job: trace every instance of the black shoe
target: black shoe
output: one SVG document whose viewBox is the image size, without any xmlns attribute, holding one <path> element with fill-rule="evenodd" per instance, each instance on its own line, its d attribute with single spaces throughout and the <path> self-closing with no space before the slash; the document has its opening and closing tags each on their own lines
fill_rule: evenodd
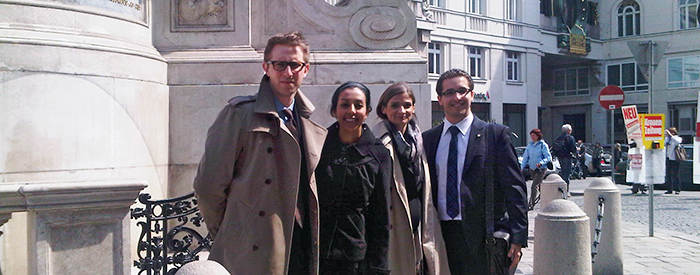
<svg viewBox="0 0 700 275">
<path fill-rule="evenodd" d="M 675 191 L 675 194 L 678 194 L 676 195 L 680 194 L 680 191 Z"/>
<path fill-rule="evenodd" d="M 667 191 L 663 194 L 672 194 L 673 192 L 669 190 L 670 191 Z"/>
</svg>

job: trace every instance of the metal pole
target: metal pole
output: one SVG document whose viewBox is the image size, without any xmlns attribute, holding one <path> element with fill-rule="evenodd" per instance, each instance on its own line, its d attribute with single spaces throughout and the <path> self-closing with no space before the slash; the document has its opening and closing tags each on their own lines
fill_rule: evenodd
<svg viewBox="0 0 700 275">
<path fill-rule="evenodd" d="M 611 127 L 610 126 L 611 138 L 611 162 L 610 160 L 611 166 L 611 174 L 612 182 L 615 183 L 615 151 L 614 130 L 614 110 L 616 109 L 611 109 L 611 117 L 610 121 Z"/>
<path fill-rule="evenodd" d="M 649 232 L 649 236 L 652 237 L 654 236 L 653 217 L 653 206 L 654 188 L 654 184 L 653 182 L 649 184 Z M 653 157 L 653 153 L 648 154 L 650 155 L 649 159 L 651 160 Z M 649 166 L 645 167 L 648 168 Z"/>
<path fill-rule="evenodd" d="M 654 66 L 653 57 L 654 41 L 650 40 L 649 41 L 645 43 L 648 43 L 649 59 L 649 64 L 648 68 L 649 72 L 649 100 L 648 113 L 651 114 L 653 113 L 653 106 L 652 102 L 653 98 L 652 92 L 653 80 L 653 71 L 654 73 L 653 66 Z"/>
<path fill-rule="evenodd" d="M 649 108 L 648 115 L 653 113 L 652 95 L 653 85 L 653 68 L 654 64 L 653 60 L 653 53 L 655 41 L 649 40 L 648 43 L 650 56 L 648 69 L 649 71 L 649 91 L 648 89 L 649 97 Z M 649 236 L 652 237 L 654 236 L 653 215 L 653 206 L 654 188 L 653 175 L 649 185 Z M 649 161 L 653 161 L 654 157 L 653 149 L 649 149 L 652 150 L 650 154 Z M 647 174 L 650 172 L 654 172 L 647 169 Z"/>
</svg>

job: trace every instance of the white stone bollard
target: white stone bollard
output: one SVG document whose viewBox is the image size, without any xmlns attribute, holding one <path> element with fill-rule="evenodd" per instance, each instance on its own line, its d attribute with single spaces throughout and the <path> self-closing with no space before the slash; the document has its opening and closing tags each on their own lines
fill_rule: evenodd
<svg viewBox="0 0 700 275">
<path fill-rule="evenodd" d="M 566 182 L 557 174 L 551 174 L 541 183 L 540 188 L 540 207 L 545 208 L 551 201 L 564 198 L 562 194 L 566 194 Z"/>
<path fill-rule="evenodd" d="M 186 264 L 175 273 L 175 275 L 231 275 L 220 263 L 214 261 L 208 260 L 202 260 L 200 261 L 194 261 Z"/>
<path fill-rule="evenodd" d="M 593 274 L 623 274 L 623 247 L 621 233 L 621 199 L 620 190 L 607 178 L 599 178 L 591 182 L 584 192 L 584 211 L 590 219 L 590 224 L 591 242 L 595 241 L 595 230 L 597 223 L 599 197 L 604 198 L 604 205 L 601 232 L 597 249 L 597 255 L 593 256 Z"/>
<path fill-rule="evenodd" d="M 583 211 L 572 201 L 561 199 L 556 199 L 543 208 L 535 219 L 534 259 L 533 274 L 550 275 L 558 275 L 562 274 L 573 275 L 592 275 L 589 224 L 589 219 Z"/>
</svg>

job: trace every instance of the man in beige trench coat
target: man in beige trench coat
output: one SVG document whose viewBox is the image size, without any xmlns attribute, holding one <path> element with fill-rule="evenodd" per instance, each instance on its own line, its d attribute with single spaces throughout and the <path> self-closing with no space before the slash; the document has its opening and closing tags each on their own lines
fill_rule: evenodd
<svg viewBox="0 0 700 275">
<path fill-rule="evenodd" d="M 268 40 L 262 66 L 265 72 L 257 95 L 236 97 L 230 100 L 208 131 L 204 153 L 194 183 L 194 187 L 201 211 L 214 242 L 208 259 L 221 263 L 231 274 L 318 274 L 318 201 L 314 173 L 326 135 L 326 129 L 308 119 L 315 107 L 298 89 L 309 70 L 309 48 L 299 32 L 287 34 L 278 34 Z"/>
</svg>

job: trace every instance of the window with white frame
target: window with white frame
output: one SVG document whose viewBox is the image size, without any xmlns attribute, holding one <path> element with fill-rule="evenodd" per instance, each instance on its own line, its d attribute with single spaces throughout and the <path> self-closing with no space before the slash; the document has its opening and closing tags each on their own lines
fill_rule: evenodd
<svg viewBox="0 0 700 275">
<path fill-rule="evenodd" d="M 520 66 L 519 61 L 520 57 L 520 53 L 512 51 L 506 51 L 506 80 L 509 81 L 520 81 Z"/>
<path fill-rule="evenodd" d="M 482 1 L 484 0 L 469 0 L 468 3 L 468 10 L 470 13 L 479 14 L 483 14 L 482 7 Z"/>
<path fill-rule="evenodd" d="M 631 36 L 636 35 L 640 35 L 640 30 L 641 26 L 640 19 L 641 14 L 639 6 L 637 2 L 633 1 L 626 1 L 619 5 L 617 14 L 618 20 L 618 37 Z"/>
<path fill-rule="evenodd" d="M 648 82 L 639 69 L 635 62 L 630 63 L 614 64 L 607 66 L 607 85 L 615 85 L 620 87 L 624 92 L 646 92 L 649 88 Z"/>
<path fill-rule="evenodd" d="M 428 4 L 432 6 L 443 7 L 444 7 L 444 4 L 445 0 L 428 0 Z"/>
<path fill-rule="evenodd" d="M 699 24 L 698 19 L 698 6 L 699 0 L 679 0 L 680 18 L 680 29 L 698 28 Z"/>
<path fill-rule="evenodd" d="M 438 74 L 442 73 L 441 66 L 441 44 L 437 43 L 428 43 L 428 73 L 431 74 Z"/>
<path fill-rule="evenodd" d="M 483 79 L 484 77 L 484 57 L 485 49 L 478 47 L 474 47 L 468 46 L 467 49 L 468 62 L 466 67 L 469 74 L 474 78 L 478 78 Z"/>
<path fill-rule="evenodd" d="M 675 58 L 668 58 L 668 88 L 700 87 L 700 56 L 687 56 L 689 57 Z"/>
<path fill-rule="evenodd" d="M 589 68 L 567 68 L 565 69 L 558 69 L 553 71 L 553 83 L 554 97 L 572 96 L 581 95 L 590 95 L 589 82 Z"/>
<path fill-rule="evenodd" d="M 516 21 L 517 19 L 517 14 L 518 10 L 517 3 L 518 0 L 505 0 L 506 12 L 506 20 L 511 20 Z"/>
</svg>

